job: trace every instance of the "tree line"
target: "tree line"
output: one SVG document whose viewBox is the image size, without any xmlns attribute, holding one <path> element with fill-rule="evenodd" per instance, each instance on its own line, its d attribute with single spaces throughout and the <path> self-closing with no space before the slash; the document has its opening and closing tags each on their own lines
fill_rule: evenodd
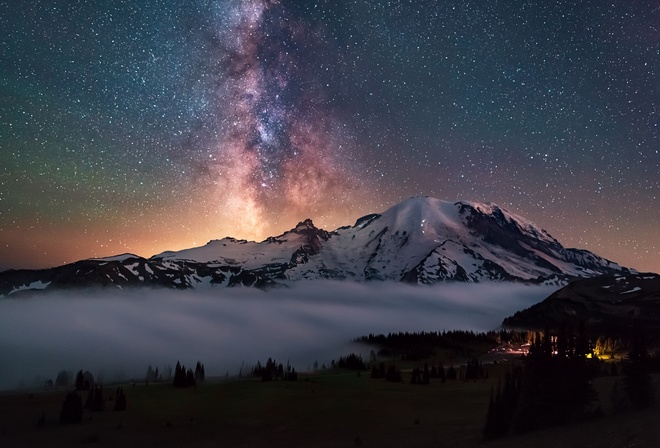
<svg viewBox="0 0 660 448">
<path fill-rule="evenodd" d="M 600 371 L 599 359 L 594 356 L 582 321 L 576 332 L 563 325 L 552 334 L 548 329 L 542 334 L 536 332 L 528 354 L 521 365 L 513 368 L 506 373 L 504 380 L 492 389 L 483 436 L 489 439 L 527 432 L 577 421 L 597 415 L 600 410 L 593 406 L 596 396 L 592 380 Z M 649 407 L 654 401 L 654 393 L 650 378 L 650 357 L 642 338 L 638 337 L 633 341 L 631 349 L 623 363 L 623 382 L 616 381 L 612 390 L 613 404 L 621 409 Z"/>
</svg>

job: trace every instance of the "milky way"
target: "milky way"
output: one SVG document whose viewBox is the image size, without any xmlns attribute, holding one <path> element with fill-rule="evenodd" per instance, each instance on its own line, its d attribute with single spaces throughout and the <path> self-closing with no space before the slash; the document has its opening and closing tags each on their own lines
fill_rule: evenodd
<svg viewBox="0 0 660 448">
<path fill-rule="evenodd" d="M 343 203 L 353 203 L 357 197 L 352 196 L 358 185 L 357 170 L 347 168 L 350 156 L 342 142 L 342 124 L 333 118 L 325 106 L 322 90 L 301 66 L 305 53 L 315 48 L 318 32 L 291 18 L 278 2 L 253 0 L 228 2 L 217 6 L 217 23 L 210 38 L 218 47 L 212 56 L 220 62 L 217 73 L 210 74 L 217 79 L 218 86 L 213 97 L 214 117 L 220 124 L 210 141 L 213 152 L 209 164 L 219 204 L 226 204 L 228 213 L 221 218 L 230 222 L 237 235 L 259 239 L 267 237 L 273 222 L 290 223 L 316 211 L 314 205 L 320 201 L 333 201 L 337 211 Z"/>
<path fill-rule="evenodd" d="M 658 2 L 546 1 L 361 1 L 226 0 L 113 2 L 38 0 L 0 4 L 0 267 L 45 267 L 89 257 L 129 252 L 147 256 L 169 249 L 181 249 L 226 236 L 254 239 L 280 234 L 308 217 L 327 230 L 354 223 L 359 216 L 381 211 L 410 196 L 427 195 L 448 200 L 492 201 L 534 221 L 566 246 L 585 248 L 626 266 L 660 272 L 660 29 Z"/>
</svg>

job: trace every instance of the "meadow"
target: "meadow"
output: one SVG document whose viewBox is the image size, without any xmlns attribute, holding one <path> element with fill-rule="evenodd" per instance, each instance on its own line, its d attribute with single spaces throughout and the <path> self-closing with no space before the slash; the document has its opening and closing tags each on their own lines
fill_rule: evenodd
<svg viewBox="0 0 660 448">
<path fill-rule="evenodd" d="M 496 387 L 508 366 L 502 363 L 488 367 L 488 379 L 475 380 L 432 380 L 430 385 L 409 385 L 410 371 L 403 370 L 403 383 L 394 383 L 370 378 L 368 371 L 359 373 L 337 369 L 311 374 L 302 374 L 297 382 L 263 382 L 256 378 L 211 379 L 195 388 L 175 389 L 169 383 L 123 384 L 128 400 L 128 409 L 123 412 L 112 412 L 113 387 L 106 386 L 106 410 L 98 412 L 85 411 L 81 424 L 60 425 L 57 420 L 67 390 L 6 392 L 0 395 L 0 446 L 81 446 L 85 445 L 139 447 L 199 446 L 248 447 L 347 447 L 362 446 L 385 447 L 518 447 L 543 447 L 572 446 L 589 447 L 660 446 L 659 412 L 657 407 L 646 411 L 615 414 L 610 406 L 609 397 L 614 377 L 602 377 L 595 380 L 602 415 L 579 423 L 484 443 L 481 433 L 487 411 L 491 388 Z M 46 424 L 39 428 L 36 423 L 43 412 Z M 653 378 L 657 390 L 660 385 L 660 375 Z"/>
</svg>

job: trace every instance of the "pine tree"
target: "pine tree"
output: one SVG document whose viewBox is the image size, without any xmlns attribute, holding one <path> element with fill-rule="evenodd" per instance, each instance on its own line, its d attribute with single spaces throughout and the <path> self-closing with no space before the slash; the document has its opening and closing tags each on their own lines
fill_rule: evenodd
<svg viewBox="0 0 660 448">
<path fill-rule="evenodd" d="M 116 392 L 115 402 L 114 407 L 114 411 L 125 411 L 127 408 L 127 401 L 122 387 L 119 387 Z"/>
<path fill-rule="evenodd" d="M 640 335 L 633 339 L 631 349 L 626 358 L 623 364 L 623 388 L 632 407 L 638 409 L 646 408 L 652 405 L 655 400 L 655 391 L 651 382 L 650 371 L 650 357 L 643 337 Z"/>
<path fill-rule="evenodd" d="M 585 355 L 589 350 L 583 323 L 582 323 L 572 351 L 567 353 L 568 357 L 553 356 L 550 333 L 547 331 L 540 340 L 538 333 L 533 344 L 534 350 L 531 350 L 525 362 L 519 398 L 512 422 L 511 431 L 515 433 L 526 432 L 545 427 L 566 423 L 584 415 L 596 395 L 590 381 L 592 374 L 586 363 Z M 566 345 L 569 351 L 572 346 L 570 342 Z M 571 341 L 571 336 L 567 334 L 567 340 Z"/>
<path fill-rule="evenodd" d="M 177 360 L 174 377 L 173 384 L 174 387 L 179 388 L 191 387 L 196 385 L 194 373 L 191 369 L 186 370 L 185 366 L 180 364 Z"/>
<path fill-rule="evenodd" d="M 195 381 L 197 384 L 201 384 L 205 381 L 205 376 L 204 365 L 197 361 L 197 362 L 194 374 Z"/>
<path fill-rule="evenodd" d="M 402 378 L 401 373 L 397 370 L 395 365 L 390 365 L 387 370 L 385 377 L 386 381 L 395 382 L 402 382 Z"/>
<path fill-rule="evenodd" d="M 59 420 L 61 424 L 70 424 L 77 423 L 82 421 L 83 410 L 82 401 L 80 397 L 77 393 L 73 392 L 69 392 L 67 395 L 60 412 L 60 416 Z"/>
<path fill-rule="evenodd" d="M 196 386 L 195 377 L 193 372 L 192 369 L 188 369 L 185 375 L 185 380 L 184 387 L 191 387 Z"/>
<path fill-rule="evenodd" d="M 88 395 L 84 408 L 89 410 L 93 412 L 97 412 L 102 411 L 104 407 L 103 394 L 103 390 L 102 386 L 96 385 L 90 389 Z"/>
<path fill-rule="evenodd" d="M 64 387 L 69 386 L 70 380 L 70 373 L 65 370 L 61 370 L 58 374 L 55 381 L 55 385 L 58 387 Z"/>
<path fill-rule="evenodd" d="M 85 385 L 83 370 L 79 370 L 76 375 L 75 382 L 75 389 L 78 390 L 84 390 L 84 383 Z"/>
</svg>

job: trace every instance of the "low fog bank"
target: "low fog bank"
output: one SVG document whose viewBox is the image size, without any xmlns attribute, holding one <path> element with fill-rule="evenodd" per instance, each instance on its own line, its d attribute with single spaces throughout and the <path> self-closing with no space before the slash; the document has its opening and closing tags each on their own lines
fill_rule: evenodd
<svg viewBox="0 0 660 448">
<path fill-rule="evenodd" d="M 271 357 L 285 363 L 288 359 L 299 370 L 307 370 L 316 360 L 321 364 L 356 350 L 349 340 L 366 334 L 405 331 L 431 331 L 461 329 L 484 331 L 497 328 L 504 317 L 540 301 L 557 288 L 513 284 L 439 285 L 431 287 L 414 287 L 396 283 L 361 284 L 318 281 L 298 283 L 292 288 L 265 292 L 253 289 L 216 289 L 201 291 L 147 290 L 62 293 L 24 299 L 0 299 L 0 389 L 16 388 L 20 385 L 33 386 L 55 378 L 60 370 L 89 370 L 104 381 L 144 377 L 148 365 L 159 368 L 162 374 L 168 365 L 173 368 L 178 360 L 192 369 L 198 360 L 204 363 L 207 376 L 236 375 L 243 363 L 251 365 Z"/>
</svg>

